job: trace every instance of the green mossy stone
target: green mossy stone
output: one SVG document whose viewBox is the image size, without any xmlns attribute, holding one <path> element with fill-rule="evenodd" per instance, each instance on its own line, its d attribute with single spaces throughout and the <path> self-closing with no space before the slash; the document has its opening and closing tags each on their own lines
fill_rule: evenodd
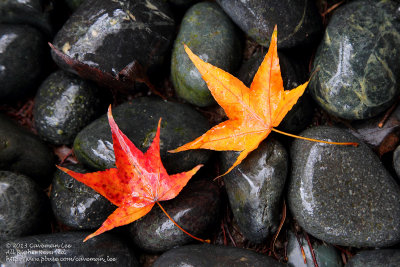
<svg viewBox="0 0 400 267">
<path fill-rule="evenodd" d="M 215 101 L 208 88 L 197 69 L 191 61 L 184 50 L 183 44 L 185 44 L 197 55 L 203 60 L 228 72 L 232 73 L 237 67 L 241 60 L 241 45 L 237 30 L 232 22 L 217 4 L 208 2 L 202 2 L 191 7 L 186 13 L 182 21 L 179 33 L 175 41 L 172 55 L 171 70 L 172 81 L 178 96 L 192 104 L 202 107 L 212 105 Z"/>
<path fill-rule="evenodd" d="M 333 115 L 346 119 L 356 120 L 370 118 L 389 108 L 400 93 L 399 83 L 400 75 L 400 49 L 400 22 L 398 18 L 398 4 L 394 1 L 383 1 L 364 0 L 360 1 L 352 1 L 336 10 L 333 15 L 326 30 L 324 38 L 317 51 L 314 63 L 314 70 L 318 70 L 310 84 L 310 90 L 314 98 L 320 106 Z"/>
</svg>

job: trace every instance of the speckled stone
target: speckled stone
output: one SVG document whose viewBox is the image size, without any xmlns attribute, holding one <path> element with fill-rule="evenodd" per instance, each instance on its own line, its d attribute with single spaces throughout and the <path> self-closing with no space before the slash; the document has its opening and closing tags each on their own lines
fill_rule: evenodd
<svg viewBox="0 0 400 267">
<path fill-rule="evenodd" d="M 60 266 L 64 267 L 81 266 L 103 266 L 105 267 L 112 266 L 140 267 L 134 254 L 127 244 L 119 238 L 108 233 L 104 233 L 85 242 L 82 242 L 91 232 L 66 232 L 64 233 L 59 233 L 43 235 L 39 235 L 21 238 L 0 245 L 0 265 L 5 267 L 18 266 L 26 266 L 27 262 L 31 266 Z"/>
<path fill-rule="evenodd" d="M 53 42 L 54 46 L 70 57 L 80 62 L 114 76 L 130 64 L 135 63 L 145 70 L 149 70 L 155 68 L 163 62 L 172 42 L 175 29 L 175 23 L 168 5 L 165 1 L 145 0 L 87 0 L 82 3 L 56 35 Z M 53 51 L 52 56 L 56 63 L 63 69 L 76 74 L 76 70 L 69 66 Z M 104 80 L 101 74 L 90 77 L 100 83 Z"/>
<path fill-rule="evenodd" d="M 292 171 L 289 184 L 288 197 L 289 207 L 295 219 L 304 230 L 315 237 L 332 244 L 357 247 L 378 247 L 387 246 L 398 243 L 400 238 L 400 189 L 398 185 L 386 170 L 378 158 L 363 142 L 357 147 L 332 145 L 306 141 L 296 139 L 293 144 L 291 152 L 292 164 Z M 300 135 L 311 138 L 341 142 L 360 142 L 357 138 L 342 129 L 324 126 L 307 129 Z"/>
<path fill-rule="evenodd" d="M 2 241 L 11 240 L 23 236 L 40 232 L 44 227 L 48 219 L 48 201 L 46 197 L 39 187 L 29 178 L 25 176 L 6 171 L 0 171 L 0 242 Z M 47 226 L 51 225 L 48 221 Z"/>
<path fill-rule="evenodd" d="M 384 249 L 382 250 L 374 250 L 362 251 L 358 253 L 351 258 L 346 265 L 346 267 L 374 267 L 378 266 L 387 267 L 393 267 L 400 266 L 400 249 Z"/>
<path fill-rule="evenodd" d="M 191 103 L 201 107 L 210 105 L 216 103 L 208 88 L 197 69 L 191 61 L 184 50 L 183 44 L 186 44 L 195 54 L 200 56 L 201 59 L 230 73 L 236 69 L 241 59 L 241 46 L 237 30 L 232 22 L 216 3 L 202 2 L 191 7 L 186 13 L 182 21 L 179 32 L 174 45 L 171 66 L 171 71 L 172 81 L 178 96 Z"/>
<path fill-rule="evenodd" d="M 304 0 L 293 1 L 289 0 L 248 0 L 244 1 L 240 0 L 216 0 L 224 10 L 242 30 L 260 44 L 266 47 L 269 46 L 271 36 L 275 25 L 278 27 L 278 48 L 291 48 L 297 46 L 306 46 L 318 40 L 322 27 L 321 19 L 316 7 L 314 1 Z"/>
<path fill-rule="evenodd" d="M 398 146 L 395 150 L 393 154 L 393 165 L 397 175 L 400 180 L 400 146 Z"/>
<path fill-rule="evenodd" d="M 400 22 L 398 18 L 398 4 L 394 1 L 385 1 L 363 0 L 361 1 L 352 1 L 336 10 L 333 15 L 326 30 L 324 38 L 319 47 L 315 57 L 314 68 L 318 70 L 310 85 L 311 93 L 320 106 L 333 115 L 347 119 L 366 119 L 374 116 L 388 108 L 400 93 L 399 87 L 400 67 L 398 63 L 400 59 L 400 53 L 398 49 L 400 42 Z"/>
<path fill-rule="evenodd" d="M 277 141 L 273 139 L 268 139 L 260 144 L 258 148 L 248 155 L 246 159 L 229 173 L 224 178 L 225 187 L 229 198 L 229 203 L 239 228 L 246 238 L 253 242 L 258 243 L 264 242 L 271 233 L 275 233 L 280 222 L 281 196 L 287 175 L 288 161 L 288 156 L 284 147 Z M 235 161 L 240 152 L 229 152 L 227 151 L 222 154 L 221 164 L 223 170 L 227 170 Z"/>
<path fill-rule="evenodd" d="M 199 164 L 206 162 L 212 153 L 207 150 L 194 150 L 177 153 L 169 153 L 166 151 L 174 149 L 191 141 L 200 136 L 210 128 L 207 120 L 199 113 L 188 105 L 164 101 L 154 98 L 142 97 L 144 98 L 138 98 L 114 108 L 112 112 L 116 122 L 123 133 L 142 151 L 146 151 L 150 145 L 155 135 L 159 119 L 162 118 L 160 140 L 160 153 L 162 161 L 167 171 L 171 174 L 189 170 Z M 114 167 L 115 163 L 112 141 L 111 132 L 106 115 L 104 115 L 93 122 L 86 127 L 79 133 L 74 142 L 74 150 L 76 155 L 80 162 L 94 169 L 105 169 Z"/>
<path fill-rule="evenodd" d="M 310 96 L 306 91 L 288 113 L 280 124 L 278 128 L 283 131 L 291 133 L 295 133 L 299 132 L 309 125 L 313 116 L 313 111 L 314 104 Z M 287 56 L 283 53 L 279 51 L 279 61 L 284 89 L 289 90 L 293 89 L 307 81 L 307 70 L 295 60 Z M 246 86 L 250 87 L 251 83 L 267 52 L 263 53 L 254 53 L 250 59 L 243 63 L 238 72 L 238 77 Z"/>
<path fill-rule="evenodd" d="M 160 203 L 166 211 L 175 221 L 179 225 L 184 229 L 193 235 L 199 237 L 209 237 L 213 232 L 213 230 L 219 221 L 220 203 L 218 187 L 214 183 L 206 181 L 191 181 L 180 193 L 177 197 L 169 201 Z M 129 225 L 129 232 L 135 244 L 140 248 L 150 252 L 160 252 L 195 241 L 195 240 L 179 229 L 162 211 L 156 204 L 151 211 L 143 217 Z"/>
<path fill-rule="evenodd" d="M 53 213 L 58 221 L 67 226 L 77 229 L 98 229 L 106 219 L 117 207 L 115 206 L 104 197 L 89 187 L 73 178 L 60 170 L 57 170 L 54 175 L 50 199 Z M 67 165 L 66 168 L 81 173 L 89 173 L 90 171 L 78 165 Z"/>
<path fill-rule="evenodd" d="M 44 66 L 45 44 L 43 35 L 36 29 L 26 25 L 12 25 L 0 24 L 0 103 L 7 103 L 10 101 L 15 101 L 27 96 L 36 87 Z"/>
<path fill-rule="evenodd" d="M 95 85 L 76 76 L 60 70 L 53 73 L 42 83 L 36 95 L 34 109 L 33 113 L 36 130 L 42 139 L 56 145 L 64 144 L 68 145 L 72 143 L 79 131 L 97 117 L 107 111 L 107 106 L 108 102 L 105 101 L 105 93 Z M 107 101 L 110 101 L 108 96 Z"/>
<path fill-rule="evenodd" d="M 46 187 L 49 185 L 53 172 L 55 168 L 54 163 L 54 155 L 46 145 L 36 136 L 19 126 L 18 126 L 6 117 L 0 114 L 0 170 L 7 170 L 24 174 L 28 176 L 41 186 Z"/>
<path fill-rule="evenodd" d="M 300 236 L 298 240 L 293 232 L 289 231 L 288 234 L 287 257 L 288 257 L 288 266 L 293 267 L 313 267 L 315 266 L 308 242 L 305 238 Z M 321 244 L 321 245 L 314 243 L 312 245 L 316 260 L 319 267 L 339 267 L 343 266 L 343 263 L 341 257 L 336 248 L 331 245 Z M 306 257 L 306 263 L 304 263 L 304 259 L 299 243 L 300 240 L 301 244 Z"/>
<path fill-rule="evenodd" d="M 271 267 L 286 266 L 285 264 L 277 262 L 272 258 L 262 254 L 260 254 L 250 250 L 233 247 L 210 245 L 205 244 L 203 245 L 193 245 L 185 246 L 173 249 L 166 252 L 159 257 L 154 264 L 153 267 L 182 267 L 186 266 L 207 267 L 263 267 L 267 266 Z"/>
</svg>

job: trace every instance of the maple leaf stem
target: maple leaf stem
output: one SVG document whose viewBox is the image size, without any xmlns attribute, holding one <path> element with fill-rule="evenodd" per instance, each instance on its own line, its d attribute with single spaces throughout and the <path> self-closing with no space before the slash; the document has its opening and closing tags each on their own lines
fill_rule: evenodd
<svg viewBox="0 0 400 267">
<path fill-rule="evenodd" d="M 350 145 L 356 147 L 358 147 L 359 144 L 355 142 L 333 142 L 321 140 L 304 137 L 295 135 L 278 130 L 274 128 L 271 128 L 272 131 L 285 135 L 295 138 L 301 139 L 314 142 L 324 143 L 336 145 Z"/>
<path fill-rule="evenodd" d="M 189 233 L 177 224 L 172 218 L 165 210 L 157 200 L 156 202 L 161 209 L 172 222 L 182 231 L 186 234 L 193 238 L 194 239 L 204 243 L 210 243 L 210 240 L 204 240 L 200 238 L 198 238 Z"/>
</svg>

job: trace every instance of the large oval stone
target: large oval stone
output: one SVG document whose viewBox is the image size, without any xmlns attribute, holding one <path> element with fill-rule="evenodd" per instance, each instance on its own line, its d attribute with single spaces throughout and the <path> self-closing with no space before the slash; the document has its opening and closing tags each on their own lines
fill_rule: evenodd
<svg viewBox="0 0 400 267">
<path fill-rule="evenodd" d="M 210 234 L 219 220 L 220 204 L 219 193 L 219 189 L 214 183 L 206 181 L 191 181 L 181 192 L 177 197 L 167 202 L 161 202 L 161 204 L 169 215 L 173 218 L 176 223 L 192 235 L 199 237 Z M 156 204 L 151 211 L 145 216 L 129 225 L 130 234 L 135 244 L 142 249 L 152 252 L 158 252 L 165 251 L 174 247 L 186 244 L 195 240 L 179 229 L 162 211 Z"/>
<path fill-rule="evenodd" d="M 159 119 L 162 118 L 160 140 L 160 146 L 162 162 L 170 174 L 187 171 L 199 164 L 206 162 L 211 154 L 210 151 L 202 150 L 194 150 L 177 153 L 169 153 L 166 151 L 174 149 L 200 136 L 209 129 L 208 121 L 199 113 L 188 105 L 164 101 L 154 98 L 142 97 L 121 105 L 115 108 L 112 112 L 116 122 L 121 130 L 140 150 L 145 151 L 150 145 L 155 135 Z M 114 167 L 115 162 L 112 141 L 111 132 L 106 115 L 103 115 L 85 128 L 78 134 L 74 142 L 74 150 L 76 155 L 80 162 L 95 169 L 105 169 Z"/>
<path fill-rule="evenodd" d="M 269 139 L 266 141 L 262 142 L 258 148 L 248 155 L 245 160 L 224 177 L 225 186 L 229 199 L 230 206 L 239 227 L 244 236 L 251 241 L 257 243 L 263 243 L 269 235 L 276 232 L 280 219 L 279 217 L 281 196 L 287 175 L 288 161 L 288 156 L 284 147 L 277 141 L 273 139 Z M 223 169 L 226 170 L 235 162 L 239 152 L 223 152 L 221 161 Z"/>
<path fill-rule="evenodd" d="M 314 63 L 314 70 L 318 69 L 310 85 L 311 93 L 320 106 L 332 114 L 347 119 L 363 119 L 372 117 L 389 107 L 400 93 L 399 87 L 400 67 L 400 53 L 398 49 L 400 42 L 400 22 L 398 18 L 398 4 L 394 1 L 383 1 L 364 0 L 360 1 L 352 1 L 335 11 L 326 30 L 324 38 L 317 51 Z"/>
<path fill-rule="evenodd" d="M 104 233 L 83 243 L 84 238 L 90 234 L 90 232 L 66 232 L 60 233 L 33 236 L 16 239 L 0 245 L 0 264 L 5 267 L 18 266 L 25 266 L 28 262 L 30 266 L 103 266 L 116 266 L 139 267 L 139 265 L 134 254 L 127 244 L 120 239 L 108 233 Z"/>
<path fill-rule="evenodd" d="M 15 239 L 19 237 L 40 232 L 45 229 L 45 226 L 51 226 L 48 221 L 48 200 L 39 187 L 29 178 L 25 176 L 6 171 L 0 171 L 0 241 Z"/>
<path fill-rule="evenodd" d="M 105 112 L 107 108 L 107 104 L 104 100 L 104 92 L 92 83 L 84 80 L 72 74 L 60 70 L 51 74 L 40 86 L 35 99 L 35 104 L 33 113 L 36 128 L 41 138 L 53 144 L 71 144 L 80 130 L 101 114 Z"/>
<path fill-rule="evenodd" d="M 174 45 L 172 57 L 171 70 L 172 81 L 178 96 L 193 104 L 200 106 L 206 106 L 216 103 L 197 69 L 191 61 L 184 50 L 183 44 L 186 44 L 194 53 L 207 62 L 226 71 L 231 72 L 237 67 L 241 59 L 240 41 L 235 27 L 233 23 L 217 4 L 208 2 L 202 2 L 191 7 L 186 13 L 182 21 L 180 29 Z"/>
<path fill-rule="evenodd" d="M 61 170 L 57 170 L 53 177 L 52 188 L 50 197 L 53 213 L 58 221 L 69 227 L 77 229 L 92 229 L 99 228 L 107 218 L 117 207 L 115 206 L 104 197 L 91 188 L 73 178 Z M 88 173 L 91 172 L 78 165 L 67 165 L 66 168 L 81 173 Z"/>
<path fill-rule="evenodd" d="M 358 253 L 351 258 L 346 265 L 346 267 L 367 267 L 384 266 L 393 267 L 400 266 L 400 249 L 385 249 L 381 250 L 374 250 L 362 251 Z"/>
<path fill-rule="evenodd" d="M 18 126 L 6 117 L 0 114 L 0 170 L 7 170 L 27 175 L 42 187 L 47 187 L 50 183 L 54 168 L 54 155 L 50 150 L 38 137 Z"/>
<path fill-rule="evenodd" d="M 348 132 L 338 128 L 322 126 L 309 129 L 303 132 L 302 136 L 316 139 L 343 142 L 359 142 L 359 147 L 331 145 L 300 140 L 294 140 L 291 153 L 292 161 L 292 171 L 290 179 L 288 195 L 289 207 L 294 217 L 302 228 L 310 234 L 326 242 L 345 246 L 362 247 L 380 247 L 395 244 L 400 241 L 400 190 L 399 186 L 385 169 L 375 154 L 364 144 Z"/>
<path fill-rule="evenodd" d="M 303 46 L 308 45 L 317 40 L 322 29 L 321 19 L 316 7 L 314 1 L 304 0 L 290 1 L 292 0 L 271 0 L 267 1 L 263 0 L 216 0 L 224 10 L 242 30 L 260 44 L 267 47 L 269 46 L 271 36 L 275 25 L 278 27 L 278 48 L 291 48 L 297 46 Z"/>
<path fill-rule="evenodd" d="M 285 264 L 276 261 L 272 258 L 262 254 L 260 254 L 250 250 L 233 247 L 210 245 L 205 244 L 203 245 L 193 245 L 185 246 L 173 249 L 166 252 L 159 257 L 154 264 L 153 267 L 175 267 L 194 266 L 203 267 L 207 266 L 230 267 L 263 267 L 267 266 L 271 267 L 286 266 Z"/>
</svg>

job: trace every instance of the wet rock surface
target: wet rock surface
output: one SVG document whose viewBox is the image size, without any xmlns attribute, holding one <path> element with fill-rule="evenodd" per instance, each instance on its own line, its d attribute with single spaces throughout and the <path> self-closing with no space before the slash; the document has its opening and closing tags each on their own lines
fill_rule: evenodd
<svg viewBox="0 0 400 267">
<path fill-rule="evenodd" d="M 0 171 L 0 241 L 3 242 L 24 236 L 39 233 L 44 230 L 46 225 L 49 226 L 48 217 L 48 209 L 49 207 L 47 198 L 41 190 L 29 177 L 22 175 L 6 171 Z M 0 257 L 5 254 L 0 253 Z"/>
<path fill-rule="evenodd" d="M 393 157 L 393 162 L 394 168 L 399 179 L 400 177 L 400 146 L 398 146 L 394 152 Z"/>
<path fill-rule="evenodd" d="M 217 246 L 204 244 L 206 245 L 195 245 L 185 246 L 173 249 L 161 255 L 153 265 L 155 267 L 172 267 L 195 266 L 209 266 L 232 267 L 245 267 L 250 266 L 254 267 L 269 266 L 273 267 L 286 266 L 286 265 L 274 260 L 270 257 L 248 250 L 231 247 Z"/>
<path fill-rule="evenodd" d="M 52 188 L 50 198 L 53 213 L 59 222 L 69 227 L 77 229 L 98 229 L 110 214 L 117 208 L 104 197 L 89 187 L 73 178 L 60 170 L 56 170 L 52 183 Z M 81 173 L 88 173 L 89 171 L 81 166 L 77 165 L 67 165 L 66 168 Z"/>
<path fill-rule="evenodd" d="M 301 227 L 314 236 L 329 243 L 347 246 L 359 247 L 363 246 L 374 247 L 380 247 L 395 244 L 400 241 L 400 208 L 397 204 L 400 200 L 400 188 L 383 166 L 377 157 L 365 144 L 361 143 L 358 147 L 330 145 L 299 140 L 295 140 L 291 149 L 292 170 L 288 193 L 289 207 L 293 215 Z M 338 128 L 326 127 L 314 127 L 303 132 L 302 136 L 323 140 L 334 140 L 340 142 L 361 142 L 347 132 Z"/>
<path fill-rule="evenodd" d="M 191 181 L 181 192 L 177 197 L 172 200 L 160 203 L 167 212 L 175 221 L 180 226 L 188 232 L 195 236 L 200 237 L 209 235 L 216 225 L 219 219 L 220 205 L 219 190 L 217 186 L 211 182 L 205 181 Z M 164 214 L 160 208 L 155 205 L 151 211 L 145 216 L 129 225 L 129 233 L 135 244 L 142 249 L 152 252 L 162 252 L 177 246 L 183 245 L 195 241 L 183 232 Z"/>
<path fill-rule="evenodd" d="M 71 144 L 80 130 L 97 117 L 102 114 L 107 110 L 106 93 L 95 85 L 76 76 L 60 70 L 51 74 L 41 85 L 38 90 L 35 100 L 35 107 L 33 112 L 36 128 L 41 138 L 53 144 Z"/>
<path fill-rule="evenodd" d="M 30 266 L 76 266 L 77 262 L 82 266 L 119 266 L 140 267 L 133 252 L 121 239 L 108 233 L 106 233 L 82 243 L 82 241 L 91 232 L 69 232 L 67 233 L 60 233 L 44 235 L 39 235 L 16 239 L 0 245 L 0 262 L 4 267 L 13 266 L 16 264 L 23 265 L 28 262 Z M 73 261 L 63 260 L 68 258 L 73 259 Z M 6 254 L 7 251 L 12 253 Z"/>
<path fill-rule="evenodd" d="M 308 45 L 318 40 L 322 26 L 320 17 L 313 1 L 303 0 L 299 1 L 281 0 L 266 1 L 260 0 L 251 0 L 247 1 L 233 0 L 216 0 L 224 10 L 241 29 L 249 36 L 262 45 L 268 47 L 275 24 L 278 28 L 278 48 L 291 48 L 297 46 L 303 46 Z"/>
<path fill-rule="evenodd" d="M 375 250 L 363 251 L 358 253 L 350 259 L 346 266 L 351 267 L 362 267 L 385 266 L 391 266 L 395 267 L 400 265 L 400 249 L 383 249 L 381 250 Z"/>
<path fill-rule="evenodd" d="M 7 116 L 0 115 L 0 170 L 7 170 L 27 175 L 41 186 L 45 187 L 50 183 L 53 171 L 54 171 L 54 156 L 49 149 L 38 137 L 17 125 L 6 117 Z"/>
<path fill-rule="evenodd" d="M 171 75 L 173 84 L 177 95 L 190 103 L 201 107 L 215 104 L 215 101 L 200 74 L 189 58 L 184 50 L 183 44 L 186 44 L 194 53 L 207 62 L 222 69 L 231 73 L 236 69 L 241 59 L 241 46 L 237 30 L 232 22 L 216 3 L 202 2 L 191 7 L 186 13 L 182 21 L 180 29 L 174 45 L 171 63 Z"/>
<path fill-rule="evenodd" d="M 400 55 L 397 49 L 400 42 L 400 24 L 397 13 L 398 4 L 392 1 L 377 1 L 364 0 L 360 1 L 353 1 L 341 7 L 334 13 L 326 30 L 324 38 L 319 47 L 315 57 L 314 69 L 319 69 L 310 85 L 311 93 L 320 106 L 333 115 L 347 119 L 365 119 L 375 116 L 389 107 L 400 93 L 398 89 L 400 68 L 397 63 Z"/>
<path fill-rule="evenodd" d="M 284 147 L 277 141 L 273 139 L 265 141 L 255 150 L 238 166 L 224 177 L 225 186 L 229 199 L 230 206 L 241 231 L 245 236 L 249 240 L 256 243 L 261 243 L 265 241 L 267 237 L 276 232 L 280 219 L 279 215 L 281 208 L 281 196 L 285 183 L 288 170 L 288 156 Z M 221 161 L 222 169 L 227 170 L 235 161 L 240 152 L 223 152 Z"/>
<path fill-rule="evenodd" d="M 189 170 L 199 164 L 206 162 L 210 155 L 210 151 L 205 151 L 195 150 L 173 154 L 166 152 L 193 140 L 208 130 L 209 126 L 207 120 L 199 113 L 188 105 L 164 101 L 154 98 L 149 98 L 145 97 L 133 100 L 129 103 L 125 103 L 112 110 L 116 122 L 123 133 L 142 151 L 146 151 L 150 145 L 155 135 L 159 119 L 162 118 L 161 129 L 160 153 L 164 165 L 167 170 L 171 174 Z M 111 131 L 105 114 L 98 119 L 86 127 L 79 133 L 74 142 L 74 148 L 76 155 L 81 163 L 96 169 L 106 169 L 114 166 L 114 156 L 112 142 Z"/>
</svg>

